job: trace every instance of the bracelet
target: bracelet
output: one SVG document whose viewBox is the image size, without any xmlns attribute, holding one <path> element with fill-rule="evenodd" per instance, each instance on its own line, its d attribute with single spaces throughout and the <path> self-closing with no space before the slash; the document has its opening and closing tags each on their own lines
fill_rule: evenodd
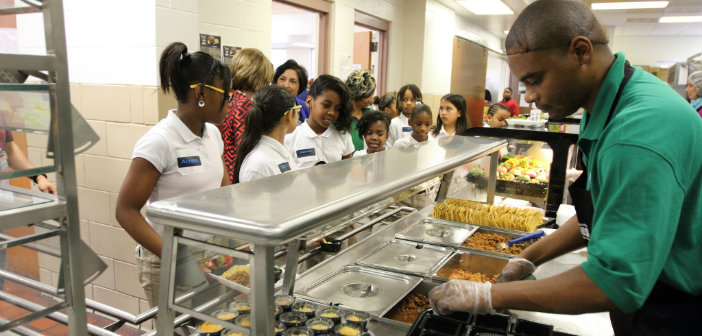
<svg viewBox="0 0 702 336">
<path fill-rule="evenodd" d="M 39 175 L 27 176 L 36 184 L 37 184 L 37 180 L 40 175 L 43 176 L 48 179 L 47 175 L 45 174 L 39 174 Z"/>
</svg>

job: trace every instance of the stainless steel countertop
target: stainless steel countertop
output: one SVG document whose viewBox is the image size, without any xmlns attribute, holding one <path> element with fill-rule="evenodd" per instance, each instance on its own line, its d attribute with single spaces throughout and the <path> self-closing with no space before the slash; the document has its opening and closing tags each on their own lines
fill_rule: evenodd
<svg viewBox="0 0 702 336">
<path fill-rule="evenodd" d="M 412 186 L 454 169 L 462 164 L 495 151 L 506 145 L 506 141 L 484 138 L 455 136 L 433 140 L 405 148 L 396 148 L 373 154 L 291 172 L 271 177 L 160 201 L 149 205 L 147 215 L 153 222 L 178 228 L 225 236 L 257 244 L 275 246 L 301 236 L 326 224 L 343 218 L 351 213 L 383 200 Z"/>
</svg>

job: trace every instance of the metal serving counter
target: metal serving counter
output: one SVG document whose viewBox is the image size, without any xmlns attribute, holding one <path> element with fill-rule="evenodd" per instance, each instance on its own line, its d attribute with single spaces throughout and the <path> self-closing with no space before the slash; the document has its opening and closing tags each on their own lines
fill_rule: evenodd
<svg viewBox="0 0 702 336">
<path fill-rule="evenodd" d="M 212 322 L 245 334 L 266 335 L 274 334 L 273 277 L 269 270 L 273 268 L 274 247 L 289 242 L 283 293 L 293 293 L 299 245 L 305 240 L 322 236 L 346 226 L 361 213 L 366 213 L 393 204 L 397 194 L 476 159 L 493 153 L 493 162 L 497 161 L 496 152 L 507 144 L 504 140 L 456 136 L 443 138 L 403 148 L 397 148 L 374 154 L 319 166 L 262 179 L 152 203 L 146 211 L 150 221 L 164 225 L 161 279 L 159 298 L 158 335 L 172 335 L 175 311 Z M 196 310 L 197 304 L 178 304 L 173 301 L 178 291 L 192 290 L 203 286 L 204 276 L 198 273 L 191 255 L 193 249 L 211 250 L 250 261 L 250 279 L 253 322 L 250 330 L 214 318 Z M 228 242 L 209 242 L 185 237 L 182 230 L 251 243 L 255 253 L 231 249 Z M 439 199 L 447 193 L 447 186 L 443 185 L 439 191 Z M 371 237 L 381 239 L 385 230 Z"/>
<path fill-rule="evenodd" d="M 371 251 L 401 235 L 403 231 L 427 220 L 434 206 L 430 206 L 401 219 L 385 229 L 370 236 L 332 258 L 321 263 L 306 272 L 297 279 L 295 295 L 320 302 L 331 303 L 316 297 L 310 297 L 310 293 L 305 289 L 316 285 L 330 274 L 337 270 L 354 265 Z M 510 310 L 509 314 L 514 317 L 554 326 L 554 331 L 571 334 L 582 335 L 612 335 L 612 330 L 607 313 L 596 313 L 573 315 L 554 314 L 515 310 Z M 539 266 L 532 279 L 541 279 L 553 276 L 568 270 L 584 262 L 588 253 L 584 250 L 579 250 L 560 257 Z M 384 318 L 374 319 L 375 325 L 386 330 L 382 335 L 395 336 L 405 335 L 411 325 Z M 480 259 L 488 258 L 506 260 L 512 257 L 504 254 L 486 252 L 474 250 L 468 252 L 459 249 L 455 252 L 472 254 Z M 479 261 L 474 265 L 479 266 L 471 271 L 485 273 L 499 273 L 502 264 L 496 263 L 484 264 Z M 430 277 L 424 277 L 421 284 L 438 283 L 445 281 L 445 277 L 434 275 Z M 394 306 L 399 300 L 386 302 L 385 307 L 389 308 Z M 451 268 L 451 260 L 449 260 L 441 266 Z M 333 304 L 344 303 L 335 300 Z"/>
</svg>

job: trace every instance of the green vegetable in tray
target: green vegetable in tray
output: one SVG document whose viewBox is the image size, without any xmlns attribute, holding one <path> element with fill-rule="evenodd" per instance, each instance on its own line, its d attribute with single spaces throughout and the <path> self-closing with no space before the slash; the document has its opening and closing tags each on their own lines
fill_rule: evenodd
<svg viewBox="0 0 702 336">
<path fill-rule="evenodd" d="M 476 168 L 472 168 L 470 171 L 470 173 L 472 176 L 476 176 L 476 177 L 480 176 L 484 176 L 485 171 L 481 168 L 477 167 Z"/>
<path fill-rule="evenodd" d="M 519 175 L 515 178 L 518 180 L 528 182 L 530 181 L 530 177 L 525 175 Z"/>
</svg>

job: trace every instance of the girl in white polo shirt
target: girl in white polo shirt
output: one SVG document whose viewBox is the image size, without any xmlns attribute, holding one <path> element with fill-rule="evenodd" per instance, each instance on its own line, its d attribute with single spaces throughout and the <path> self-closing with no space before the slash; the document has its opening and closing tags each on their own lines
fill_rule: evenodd
<svg viewBox="0 0 702 336">
<path fill-rule="evenodd" d="M 220 132 L 214 124 L 221 123 L 226 114 L 227 104 L 231 101 L 229 68 L 208 54 L 201 52 L 188 53 L 186 45 L 175 41 L 162 52 L 159 64 L 161 88 L 165 93 L 173 90 L 178 104 L 177 108 L 168 112 L 167 116 L 147 132 L 135 145 L 131 163 L 118 197 L 116 208 L 116 216 L 119 223 L 138 244 L 137 251 L 138 277 L 151 306 L 157 305 L 163 226 L 147 221 L 140 211 L 146 203 L 211 189 L 230 184 L 221 158 L 224 148 Z"/>
<path fill-rule="evenodd" d="M 351 113 L 353 108 L 351 104 L 349 91 L 346 85 L 336 77 L 329 75 L 321 75 L 314 82 L 310 88 L 306 102 L 310 109 L 310 117 L 303 123 L 296 128 L 294 132 L 285 136 L 285 145 L 290 151 L 298 168 L 306 168 L 321 163 L 328 163 L 350 158 L 354 151 L 350 130 L 352 121 Z"/>
<path fill-rule="evenodd" d="M 246 115 L 246 124 L 242 140 L 238 148 L 237 160 L 234 175 L 234 183 L 243 182 L 284 173 L 297 168 L 290 153 L 284 144 L 285 136 L 295 130 L 298 120 L 298 113 L 301 107 L 295 104 L 295 99 L 287 89 L 281 86 L 270 85 L 257 90 L 253 98 L 253 106 Z"/>
<path fill-rule="evenodd" d="M 397 109 L 400 113 L 397 117 L 392 119 L 390 129 L 390 134 L 387 142 L 389 147 L 394 147 L 395 142 L 410 135 L 412 129 L 409 123 L 409 118 L 413 109 L 418 105 L 420 105 L 422 100 L 422 94 L 419 88 L 413 84 L 407 84 L 400 88 L 397 95 L 396 103 Z"/>
<path fill-rule="evenodd" d="M 431 138 L 435 138 L 453 135 L 461 135 L 466 128 L 469 128 L 469 123 L 466 111 L 467 107 L 465 98 L 461 95 L 457 94 L 446 94 L 441 98 L 440 105 L 440 110 L 436 120 L 436 126 L 431 134 Z"/>
</svg>

